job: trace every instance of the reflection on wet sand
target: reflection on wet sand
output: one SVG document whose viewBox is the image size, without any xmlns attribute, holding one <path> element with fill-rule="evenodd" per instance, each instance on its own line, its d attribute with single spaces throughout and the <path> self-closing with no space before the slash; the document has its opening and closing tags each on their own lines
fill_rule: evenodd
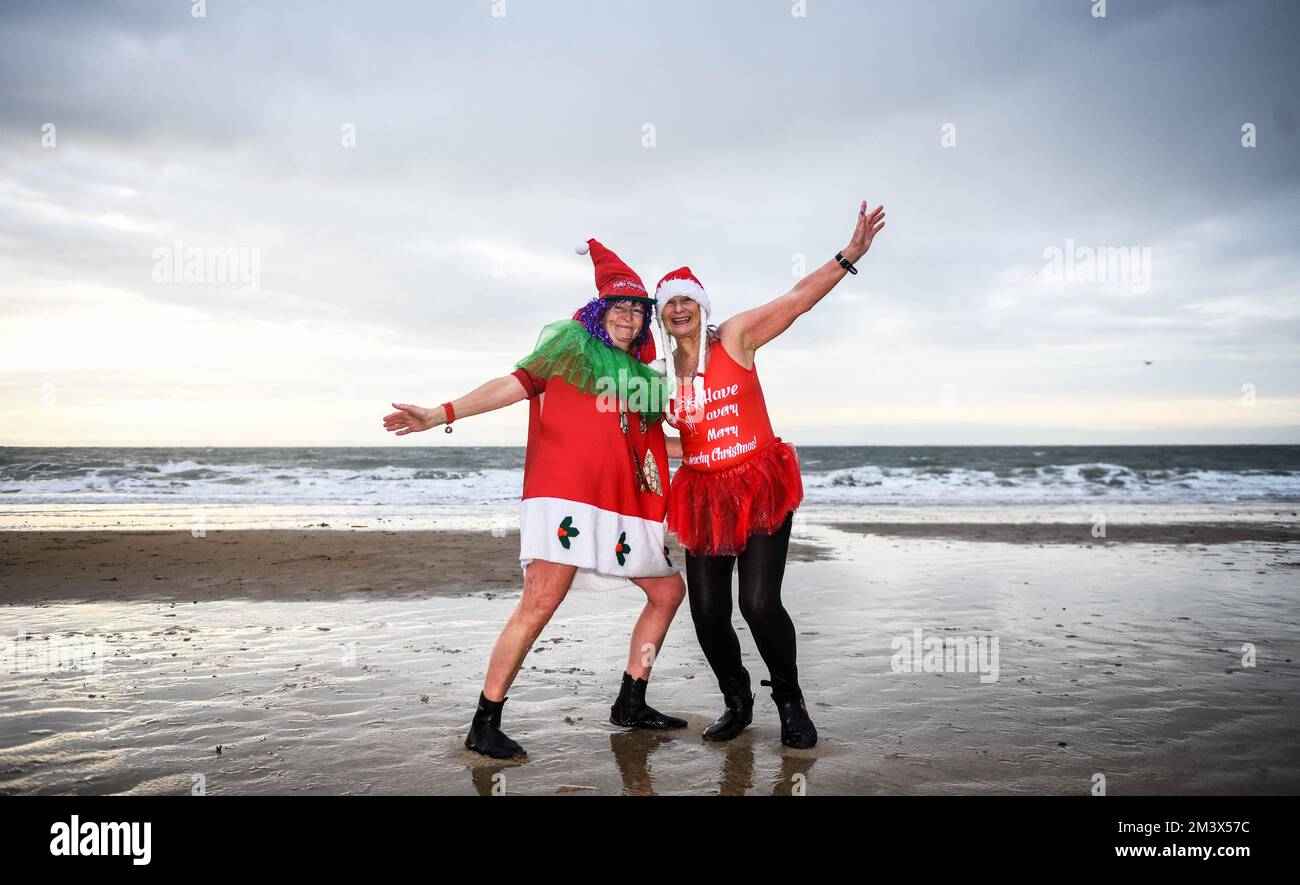
<svg viewBox="0 0 1300 885">
<path fill-rule="evenodd" d="M 1103 546 L 875 536 L 806 523 L 804 535 L 835 559 L 789 563 L 783 596 L 800 630 L 800 680 L 822 739 L 812 751 L 784 749 L 774 705 L 760 694 L 749 730 L 725 745 L 701 739 L 722 702 L 683 606 L 655 665 L 655 706 L 689 720 L 689 729 L 672 733 L 616 730 L 607 720 L 626 654 L 628 618 L 644 600 L 638 590 L 570 595 L 529 655 L 511 694 L 504 727 L 530 754 L 519 762 L 488 761 L 462 747 L 489 652 L 519 593 L 432 593 L 351 600 L 301 587 L 284 600 L 265 587 L 236 598 L 151 599 L 152 588 L 174 574 L 146 549 L 124 566 L 108 558 L 59 559 L 73 576 L 54 594 L 0 605 L 0 795 L 185 793 L 200 776 L 209 794 L 776 795 L 1001 793 L 1087 795 L 1100 772 L 1112 794 L 1300 793 L 1300 671 L 1294 597 L 1297 543 L 1275 539 L 1208 544 L 1126 543 Z M 895 640 L 916 633 L 999 638 L 1000 676 L 894 669 Z M 222 560 L 229 580 L 254 584 L 271 549 L 191 541 L 173 555 Z M 353 576 L 324 559 L 310 580 L 346 586 Z M 94 655 L 90 670 L 57 666 L 67 653 Z M 117 592 L 97 601 L 79 601 L 103 579 Z M 737 623 L 746 660 L 759 661 L 748 632 Z M 34 583 L 18 563 L 9 590 Z M 421 537 L 412 536 L 410 568 L 414 580 Z M 290 581 L 291 561 L 276 579 Z"/>
</svg>

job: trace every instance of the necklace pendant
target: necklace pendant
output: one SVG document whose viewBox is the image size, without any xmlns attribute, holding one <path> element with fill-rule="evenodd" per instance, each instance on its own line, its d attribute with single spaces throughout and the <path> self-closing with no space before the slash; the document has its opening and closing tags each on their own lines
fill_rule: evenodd
<svg viewBox="0 0 1300 885">
<path fill-rule="evenodd" d="M 641 473 L 647 491 L 657 495 L 663 495 L 662 483 L 657 465 L 652 453 L 648 449 L 645 455 L 644 464 Z"/>
</svg>

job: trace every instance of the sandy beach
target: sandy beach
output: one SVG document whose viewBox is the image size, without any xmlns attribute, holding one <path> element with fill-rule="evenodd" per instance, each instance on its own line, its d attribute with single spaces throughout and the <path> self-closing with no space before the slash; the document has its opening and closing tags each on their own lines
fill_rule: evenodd
<svg viewBox="0 0 1300 885">
<path fill-rule="evenodd" d="M 832 527 L 840 531 L 884 537 L 942 539 L 965 541 L 993 541 L 1011 543 L 1066 544 L 1105 546 L 1117 544 L 1166 544 L 1215 545 L 1242 542 L 1300 542 L 1300 527 L 1295 524 L 1227 523 L 1120 524 L 1108 526 L 1104 534 L 1094 534 L 1091 524 L 1046 522 L 1022 523 L 888 522 L 833 522 Z"/>
<path fill-rule="evenodd" d="M 271 530 L 209 531 L 199 538 L 186 531 L 138 531 L 0 532 L 0 603 L 90 602 L 147 600 L 189 602 L 225 600 L 282 601 L 368 600 L 467 594 L 486 596 L 519 591 L 521 583 L 518 530 L 504 532 Z M 809 542 L 792 542 L 790 561 L 813 561 L 827 552 Z M 678 544 L 672 550 L 679 564 L 684 554 Z"/>
<path fill-rule="evenodd" d="M 495 764 L 460 747 L 491 642 L 518 599 L 517 537 L 509 532 L 272 531 L 0 532 L 0 702 L 0 794 L 235 793 L 532 793 L 1087 794 L 1101 774 L 1110 793 L 1265 794 L 1300 792 L 1300 695 L 1297 526 L 1277 519 L 1109 527 L 1106 539 L 1092 538 L 1087 525 L 971 522 L 871 522 L 827 514 L 801 517 L 783 594 L 800 633 L 800 678 L 823 739 L 813 751 L 782 749 L 774 706 L 760 688 L 754 726 L 730 745 L 705 744 L 699 733 L 720 711 L 720 700 L 683 605 L 651 682 L 650 702 L 691 721 L 684 733 L 625 732 L 606 723 L 640 596 L 636 589 L 571 593 L 527 659 L 506 708 L 506 725 L 531 753 L 526 763 Z M 995 668 L 908 670 L 898 646 L 923 637 L 995 638 Z M 738 614 L 736 621 L 754 681 L 767 676 Z"/>
</svg>

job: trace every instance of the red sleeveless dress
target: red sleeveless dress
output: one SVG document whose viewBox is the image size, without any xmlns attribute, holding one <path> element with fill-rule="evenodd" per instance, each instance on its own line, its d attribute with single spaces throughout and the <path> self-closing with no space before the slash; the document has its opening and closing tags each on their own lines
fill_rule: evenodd
<svg viewBox="0 0 1300 885">
<path fill-rule="evenodd" d="M 693 422 L 680 418 L 673 422 L 681 434 L 684 459 L 672 479 L 667 509 L 667 526 L 692 555 L 736 555 L 744 549 L 750 534 L 771 534 L 780 529 L 786 518 L 804 499 L 797 454 L 793 446 L 773 434 L 756 368 L 746 369 L 731 358 L 719 340 L 711 343 L 704 383 L 704 401 Z"/>
</svg>

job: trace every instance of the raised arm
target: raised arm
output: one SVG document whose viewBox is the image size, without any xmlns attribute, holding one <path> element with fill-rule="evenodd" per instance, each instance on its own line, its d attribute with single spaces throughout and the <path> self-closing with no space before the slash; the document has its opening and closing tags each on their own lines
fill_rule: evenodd
<svg viewBox="0 0 1300 885">
<path fill-rule="evenodd" d="M 523 384 L 514 374 L 491 379 L 458 399 L 451 401 L 455 420 L 495 410 L 520 401 L 528 396 Z M 397 436 L 423 431 L 446 423 L 447 416 L 443 406 L 428 408 L 402 403 L 391 403 L 399 410 L 384 416 L 384 428 L 389 431 L 395 431 Z"/>
<path fill-rule="evenodd" d="M 767 303 L 735 315 L 723 323 L 718 330 L 721 338 L 743 352 L 751 362 L 755 351 L 787 330 L 795 319 L 815 306 L 849 272 L 833 258 L 799 281 L 791 291 Z M 868 251 L 875 236 L 884 225 L 884 209 L 883 205 L 868 213 L 866 201 L 862 201 L 855 229 L 849 243 L 842 251 L 843 256 L 854 264 Z"/>
</svg>

